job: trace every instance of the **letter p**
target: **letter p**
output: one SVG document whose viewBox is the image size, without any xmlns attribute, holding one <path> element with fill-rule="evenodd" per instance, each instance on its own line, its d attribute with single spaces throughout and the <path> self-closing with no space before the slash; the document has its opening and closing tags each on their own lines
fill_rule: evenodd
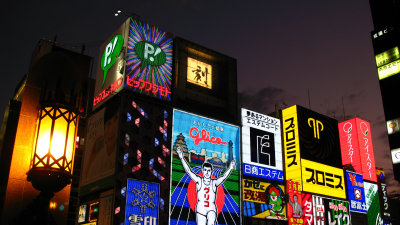
<svg viewBox="0 0 400 225">
<path fill-rule="evenodd" d="M 144 50 L 144 58 L 147 59 L 148 59 L 148 55 L 151 54 L 155 53 L 154 52 L 154 48 L 151 44 L 147 43 L 145 43 Z"/>
</svg>

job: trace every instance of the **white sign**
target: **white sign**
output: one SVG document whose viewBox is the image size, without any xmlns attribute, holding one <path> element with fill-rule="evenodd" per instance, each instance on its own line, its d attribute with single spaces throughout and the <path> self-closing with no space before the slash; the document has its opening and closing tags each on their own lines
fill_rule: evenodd
<svg viewBox="0 0 400 225">
<path fill-rule="evenodd" d="M 278 119 L 242 108 L 242 127 L 243 155 L 243 163 L 269 168 L 282 171 L 283 166 L 282 159 L 281 134 L 280 120 Z"/>
<path fill-rule="evenodd" d="M 400 148 L 395 149 L 391 150 L 392 160 L 393 164 L 396 164 L 400 163 Z"/>
</svg>

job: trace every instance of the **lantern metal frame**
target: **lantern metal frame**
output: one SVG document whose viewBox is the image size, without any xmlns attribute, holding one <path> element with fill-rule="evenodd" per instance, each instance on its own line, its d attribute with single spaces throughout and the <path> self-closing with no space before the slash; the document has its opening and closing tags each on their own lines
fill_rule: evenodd
<svg viewBox="0 0 400 225">
<path fill-rule="evenodd" d="M 34 188 L 38 190 L 52 193 L 60 191 L 67 185 L 71 183 L 75 146 L 75 142 L 77 131 L 79 114 L 62 104 L 43 104 L 39 111 L 37 128 L 36 129 L 35 142 L 33 156 L 31 162 L 31 167 L 27 175 L 28 175 L 27 179 L 31 182 Z M 59 120 L 64 120 L 67 124 L 65 132 L 65 140 L 63 148 L 63 153 L 60 157 L 56 158 L 53 156 L 51 151 L 53 146 L 52 144 L 54 136 L 56 123 Z M 38 144 L 43 123 L 43 119 L 51 119 L 50 133 L 50 137 L 48 145 L 47 153 L 43 155 L 38 154 Z M 67 143 L 72 140 L 67 136 L 71 134 L 70 129 L 74 124 L 73 139 L 73 143 Z M 69 153 L 71 154 L 69 161 L 67 155 L 67 150 L 68 146 L 72 148 Z"/>
</svg>

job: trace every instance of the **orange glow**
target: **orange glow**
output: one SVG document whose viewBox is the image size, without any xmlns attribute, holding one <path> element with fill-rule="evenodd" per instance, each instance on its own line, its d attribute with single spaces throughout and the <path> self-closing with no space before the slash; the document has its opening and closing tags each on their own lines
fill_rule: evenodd
<svg viewBox="0 0 400 225">
<path fill-rule="evenodd" d="M 49 208 L 51 209 L 55 209 L 57 206 L 56 202 L 50 202 Z"/>
<path fill-rule="evenodd" d="M 45 107 L 41 109 L 40 118 L 39 117 L 36 145 L 36 151 L 34 156 L 33 167 L 49 167 L 57 169 L 64 169 L 68 172 L 72 172 L 72 162 L 75 145 L 77 117 L 74 113 L 62 108 Z"/>
</svg>

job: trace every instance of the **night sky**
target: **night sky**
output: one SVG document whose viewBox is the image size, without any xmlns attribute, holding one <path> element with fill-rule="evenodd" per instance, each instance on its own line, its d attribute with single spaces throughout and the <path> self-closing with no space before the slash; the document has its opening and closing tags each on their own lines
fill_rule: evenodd
<svg viewBox="0 0 400 225">
<path fill-rule="evenodd" d="M 80 51 L 82 44 L 86 45 L 86 54 L 97 58 L 99 46 L 126 19 L 127 15 L 117 17 L 113 15 L 118 8 L 127 13 L 135 13 L 141 16 L 144 21 L 186 39 L 237 59 L 239 98 L 245 107 L 263 113 L 273 112 L 276 103 L 282 107 L 298 104 L 337 119 L 339 122 L 354 116 L 358 116 L 371 122 L 376 165 L 385 169 L 387 175 L 390 194 L 400 193 L 399 183 L 393 180 L 393 175 L 382 104 L 370 33 L 373 29 L 372 20 L 368 1 L 362 0 L 347 1 L 343 0 L 272 1 L 268 0 L 249 1 L 227 0 L 205 0 L 201 1 L 181 0 L 157 1 L 153 0 L 139 1 L 123 1 L 5 1 L 0 9 L 1 27 L 1 46 L 0 65 L 2 69 L 1 83 L 0 109 L 3 113 L 8 100 L 12 95 L 17 84 L 28 71 L 32 52 L 39 39 L 43 38 L 51 40 L 57 35 L 58 45 L 73 50 Z"/>
</svg>

